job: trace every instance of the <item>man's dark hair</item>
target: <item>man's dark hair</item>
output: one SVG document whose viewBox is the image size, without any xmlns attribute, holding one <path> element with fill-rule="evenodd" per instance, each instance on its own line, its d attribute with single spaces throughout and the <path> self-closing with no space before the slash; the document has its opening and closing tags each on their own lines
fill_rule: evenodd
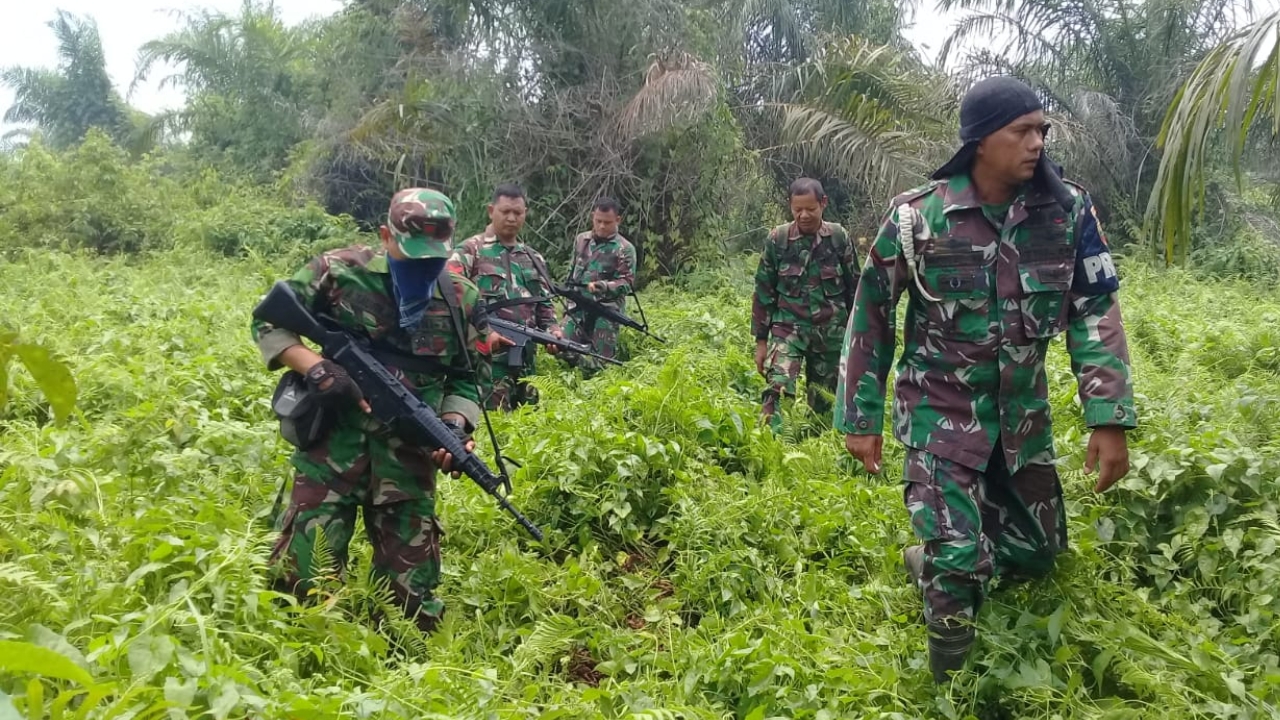
<svg viewBox="0 0 1280 720">
<path fill-rule="evenodd" d="M 620 215 L 620 207 L 617 201 L 610 197 L 605 196 L 596 200 L 592 208 L 593 210 L 603 212 L 613 212 Z"/>
<path fill-rule="evenodd" d="M 789 185 L 789 199 L 793 197 L 807 195 L 813 195 L 817 201 L 822 201 L 827 197 L 821 183 L 815 179 L 802 177 L 795 180 Z"/>
<path fill-rule="evenodd" d="M 504 183 L 497 186 L 494 191 L 491 202 L 496 203 L 500 198 L 505 197 L 515 199 L 527 199 L 524 191 L 517 183 Z"/>
</svg>

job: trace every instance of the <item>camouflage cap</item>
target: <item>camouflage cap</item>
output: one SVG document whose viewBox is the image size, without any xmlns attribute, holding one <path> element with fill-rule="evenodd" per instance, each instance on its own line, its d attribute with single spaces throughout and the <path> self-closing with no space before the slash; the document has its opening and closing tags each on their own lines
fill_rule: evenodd
<svg viewBox="0 0 1280 720">
<path fill-rule="evenodd" d="M 430 258 L 448 258 L 451 253 L 451 240 L 456 217 L 452 200 L 439 191 L 421 188 L 407 188 L 396 193 L 391 201 L 388 213 L 388 226 L 394 240 L 402 252 L 409 258 L 415 259 Z"/>
</svg>

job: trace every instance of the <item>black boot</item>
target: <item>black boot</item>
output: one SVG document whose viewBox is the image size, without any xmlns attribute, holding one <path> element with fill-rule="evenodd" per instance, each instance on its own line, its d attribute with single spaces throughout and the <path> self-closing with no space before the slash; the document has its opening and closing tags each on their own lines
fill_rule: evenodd
<svg viewBox="0 0 1280 720">
<path fill-rule="evenodd" d="M 928 623 L 930 667 L 936 684 L 949 683 L 951 672 L 960 670 L 964 665 L 968 652 L 976 637 L 976 632 L 971 622 L 956 618 L 944 618 Z"/>
</svg>

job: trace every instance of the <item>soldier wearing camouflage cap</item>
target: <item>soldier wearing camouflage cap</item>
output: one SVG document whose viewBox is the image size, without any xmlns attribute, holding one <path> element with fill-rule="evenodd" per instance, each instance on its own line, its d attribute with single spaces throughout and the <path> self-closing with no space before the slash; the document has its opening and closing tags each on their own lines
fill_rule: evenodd
<svg viewBox="0 0 1280 720">
<path fill-rule="evenodd" d="M 1043 154 L 1048 123 L 1032 89 L 1012 78 L 991 78 L 974 85 L 961 103 L 961 150 L 935 174 L 932 183 L 895 197 L 865 264 L 846 333 L 834 420 L 846 437 L 846 448 L 873 473 L 880 470 L 886 375 L 893 363 L 895 311 L 902 293 L 909 295 L 893 408 L 894 436 L 906 446 L 904 498 L 919 545 L 905 549 L 906 568 L 923 594 L 932 672 L 939 683 L 962 666 L 975 637 L 973 625 L 993 575 L 1006 581 L 1047 575 L 1067 543 L 1063 494 L 1056 470 L 1045 366 L 1050 340 L 1064 333 L 1086 425 L 1092 428 L 1085 469 L 1100 471 L 1095 491 L 1104 491 L 1129 471 L 1125 430 L 1136 425 L 1130 366 L 1118 300 L 1119 281 L 1091 198 L 1081 186 L 1060 179 L 1061 170 Z"/>
<path fill-rule="evenodd" d="M 304 598 L 313 578 L 327 569 L 315 566 L 316 547 L 320 534 L 341 570 L 345 566 L 359 508 L 373 548 L 372 574 L 388 579 L 399 606 L 425 633 L 435 628 L 445 607 L 432 593 L 440 576 L 440 527 L 437 517 L 435 477 L 438 470 L 449 472 L 452 459 L 444 450 L 432 451 L 400 441 L 386 425 L 373 418 L 358 386 L 340 366 L 310 350 L 297 335 L 255 319 L 251 331 L 268 369 L 288 368 L 302 378 L 328 419 L 325 430 L 290 456 L 295 473 L 288 507 L 276 523 L 280 533 L 271 560 L 282 571 L 276 587 Z M 394 194 L 378 250 L 359 245 L 327 252 L 310 261 L 287 281 L 307 307 L 335 318 L 346 330 L 368 339 L 377 358 L 414 390 L 461 437 L 470 438 L 480 417 L 478 382 L 486 382 L 489 371 L 488 322 L 480 310 L 478 289 L 468 279 L 443 271 L 450 253 L 454 221 L 453 201 L 436 190 L 409 188 Z"/>
<path fill-rule="evenodd" d="M 800 370 L 805 368 L 808 405 L 824 423 L 831 410 L 830 396 L 835 392 L 843 330 L 854 295 L 858 274 L 858 253 L 842 225 L 822 220 L 828 197 L 819 181 L 802 177 L 791 184 L 788 195 L 793 222 L 773 228 L 758 263 L 752 309 L 752 330 L 757 342 L 754 359 L 758 371 L 768 382 L 762 396 L 762 419 L 776 431 L 781 430 L 780 402 L 783 397 L 794 397 Z"/>
</svg>

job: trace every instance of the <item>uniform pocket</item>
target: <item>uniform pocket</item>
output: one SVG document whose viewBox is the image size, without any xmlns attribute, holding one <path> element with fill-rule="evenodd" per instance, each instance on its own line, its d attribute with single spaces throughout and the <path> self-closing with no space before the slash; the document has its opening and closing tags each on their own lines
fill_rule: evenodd
<svg viewBox="0 0 1280 720">
<path fill-rule="evenodd" d="M 824 265 L 820 271 L 821 283 L 824 294 L 828 297 L 841 297 L 845 294 L 844 280 L 843 276 L 838 267 L 831 265 Z"/>
<path fill-rule="evenodd" d="M 971 342 L 983 340 L 989 335 L 992 286 L 987 267 L 980 263 L 981 253 L 965 253 L 977 257 L 965 257 L 961 259 L 927 257 L 924 262 L 923 277 L 925 288 L 936 298 L 936 302 L 924 300 L 924 329 L 927 334 L 944 339 Z"/>
<path fill-rule="evenodd" d="M 781 295 L 791 298 L 799 298 L 802 294 L 804 277 L 805 279 L 804 267 L 798 263 L 788 263 L 779 268 L 778 275 L 778 288 Z"/>
<path fill-rule="evenodd" d="M 451 354 L 452 345 L 456 343 L 456 334 L 447 308 L 441 311 L 434 311 L 430 308 L 412 333 L 413 350 L 415 355 L 438 358 L 443 358 Z"/>
<path fill-rule="evenodd" d="M 1026 338 L 1053 338 L 1064 330 L 1067 317 L 1067 295 L 1071 284 L 1072 266 L 1067 262 L 1055 259 L 1048 261 L 1020 263 L 1018 269 L 1023 296 L 1019 301 L 1022 327 Z"/>
<path fill-rule="evenodd" d="M 506 295 L 506 288 L 507 278 L 506 274 L 493 268 L 493 271 L 482 273 L 476 277 L 476 283 L 478 287 L 487 301 L 491 301 L 495 299 L 503 299 Z"/>
</svg>

